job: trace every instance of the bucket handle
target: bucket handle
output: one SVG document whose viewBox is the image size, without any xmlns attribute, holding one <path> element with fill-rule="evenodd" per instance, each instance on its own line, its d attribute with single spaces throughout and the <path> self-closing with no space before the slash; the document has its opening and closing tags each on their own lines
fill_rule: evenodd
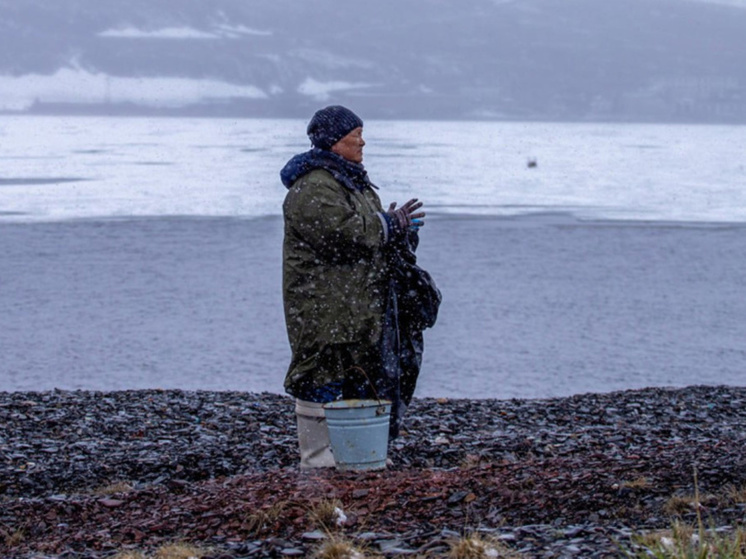
<svg viewBox="0 0 746 559">
<path fill-rule="evenodd" d="M 351 372 L 352 370 L 359 371 L 365 378 L 370 386 L 373 393 L 380 407 L 378 412 L 377 410 L 377 415 L 381 415 L 385 412 L 382 411 L 384 405 L 377 392 L 376 388 L 363 368 L 358 366 L 353 366 L 346 370 Z"/>
</svg>

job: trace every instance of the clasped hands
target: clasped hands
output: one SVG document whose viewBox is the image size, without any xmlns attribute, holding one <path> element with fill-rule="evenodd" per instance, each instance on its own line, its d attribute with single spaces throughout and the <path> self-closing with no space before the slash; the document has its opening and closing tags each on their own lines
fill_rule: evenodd
<svg viewBox="0 0 746 559">
<path fill-rule="evenodd" d="M 411 199 L 399 208 L 396 208 L 397 204 L 395 201 L 391 203 L 386 213 L 396 221 L 401 231 L 403 231 L 410 227 L 418 228 L 424 225 L 423 219 L 427 213 L 418 211 L 424 204 L 416 199 Z"/>
</svg>

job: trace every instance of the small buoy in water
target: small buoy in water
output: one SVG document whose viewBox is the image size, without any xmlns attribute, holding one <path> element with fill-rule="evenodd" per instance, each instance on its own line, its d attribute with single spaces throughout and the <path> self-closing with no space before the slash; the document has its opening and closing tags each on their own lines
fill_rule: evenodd
<svg viewBox="0 0 746 559">
<path fill-rule="evenodd" d="M 529 158 L 527 163 L 527 167 L 530 168 L 534 168 L 538 166 L 538 164 L 536 158 Z"/>
</svg>

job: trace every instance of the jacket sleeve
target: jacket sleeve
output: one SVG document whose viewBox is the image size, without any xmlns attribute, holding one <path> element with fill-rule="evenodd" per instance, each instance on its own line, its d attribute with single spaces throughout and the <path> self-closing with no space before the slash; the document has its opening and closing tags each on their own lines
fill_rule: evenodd
<svg viewBox="0 0 746 559">
<path fill-rule="evenodd" d="M 352 261 L 380 249 L 387 237 L 387 225 L 376 196 L 375 205 L 361 193 L 355 193 L 347 189 L 325 173 L 310 173 L 298 181 L 291 188 L 285 201 L 284 210 L 287 222 L 297 236 L 310 245 L 316 254 L 328 261 Z"/>
</svg>

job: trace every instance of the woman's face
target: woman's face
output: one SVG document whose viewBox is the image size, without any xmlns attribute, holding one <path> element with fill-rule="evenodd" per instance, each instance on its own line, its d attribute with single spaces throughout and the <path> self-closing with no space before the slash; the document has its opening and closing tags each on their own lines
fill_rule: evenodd
<svg viewBox="0 0 746 559">
<path fill-rule="evenodd" d="M 362 136 L 362 127 L 357 127 L 350 132 L 331 147 L 331 151 L 344 158 L 355 163 L 361 163 L 363 160 L 363 147 L 365 143 Z"/>
</svg>

